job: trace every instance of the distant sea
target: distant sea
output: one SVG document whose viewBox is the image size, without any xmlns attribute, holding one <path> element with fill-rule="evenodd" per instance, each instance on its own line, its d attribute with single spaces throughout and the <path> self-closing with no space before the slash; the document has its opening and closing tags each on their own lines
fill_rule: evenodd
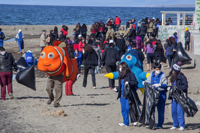
<svg viewBox="0 0 200 133">
<path fill-rule="evenodd" d="M 128 20 L 134 18 L 138 21 L 142 21 L 141 20 L 146 17 L 152 18 L 153 17 L 161 19 L 161 12 L 159 11 L 195 11 L 195 8 L 178 8 L 172 7 L 174 8 L 164 7 L 90 7 L 68 6 L 45 6 L 23 5 L 1 5 L 0 3 L 0 25 L 76 25 L 79 21 L 82 25 L 84 23 L 88 25 L 92 24 L 100 19 L 104 22 L 110 17 L 115 18 L 115 16 L 119 16 L 122 20 L 122 24 L 125 25 Z"/>
</svg>

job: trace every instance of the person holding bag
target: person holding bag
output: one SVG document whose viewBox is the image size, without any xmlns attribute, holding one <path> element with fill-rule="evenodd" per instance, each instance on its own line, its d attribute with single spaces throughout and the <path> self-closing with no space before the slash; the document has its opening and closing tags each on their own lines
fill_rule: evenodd
<svg viewBox="0 0 200 133">
<path fill-rule="evenodd" d="M 181 71 L 181 62 L 179 62 L 175 64 L 172 67 L 172 69 L 167 78 L 171 77 L 170 78 L 170 82 L 178 88 L 180 89 L 187 94 L 188 88 L 188 82 L 186 77 Z M 172 101 L 171 107 L 171 111 L 173 122 L 173 126 L 169 129 L 173 130 L 178 129 L 176 128 L 181 127 L 177 130 L 182 131 L 184 131 L 185 127 L 184 111 L 183 110 L 177 101 L 173 98 Z"/>
<path fill-rule="evenodd" d="M 160 94 L 159 99 L 157 106 L 158 116 L 158 121 L 157 128 L 163 128 L 162 126 L 164 122 L 164 117 L 165 107 L 166 97 L 167 87 L 168 81 L 165 74 L 161 71 L 161 67 L 162 67 L 159 60 L 158 61 L 154 60 L 154 62 L 153 66 L 154 70 L 148 77 L 146 81 L 146 82 L 151 84 L 156 88 L 154 89 L 159 90 Z"/>
<path fill-rule="evenodd" d="M 119 71 L 119 85 L 117 89 L 118 91 L 118 99 L 120 98 L 121 107 L 121 111 L 123 119 L 123 123 L 120 123 L 117 125 L 122 126 L 129 126 L 129 114 L 131 117 L 130 112 L 132 115 L 131 109 L 129 112 L 129 103 L 132 102 L 133 102 L 129 96 L 130 91 L 133 91 L 135 95 L 136 91 L 135 87 L 136 88 L 137 88 L 138 82 L 136 78 L 134 73 L 132 73 L 130 69 L 127 64 L 128 63 L 123 62 L 121 63 L 120 63 L 118 71 Z M 138 125 L 137 124 L 138 119 L 131 118 L 131 123 L 132 121 L 134 125 Z M 128 85 L 130 86 L 130 90 L 128 91 L 126 90 L 126 86 Z"/>
</svg>

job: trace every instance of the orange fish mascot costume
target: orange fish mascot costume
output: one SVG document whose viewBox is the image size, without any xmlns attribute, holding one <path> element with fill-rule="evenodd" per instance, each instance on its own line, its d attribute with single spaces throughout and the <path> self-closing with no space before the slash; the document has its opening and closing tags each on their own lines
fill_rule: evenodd
<svg viewBox="0 0 200 133">
<path fill-rule="evenodd" d="M 59 107 L 60 104 L 59 103 L 61 99 L 62 95 L 62 91 L 63 85 L 64 82 L 69 81 L 75 82 L 76 77 L 77 73 L 77 63 L 76 59 L 72 58 L 70 59 L 68 55 L 68 52 L 66 47 L 66 43 L 59 41 L 54 41 L 53 46 L 46 46 L 41 53 L 38 63 L 38 68 L 40 71 L 44 71 L 49 77 L 47 83 L 47 87 L 46 89 L 49 96 L 49 100 L 48 100 L 47 104 L 51 104 L 52 101 L 54 101 L 54 107 Z M 54 99 L 53 90 L 55 87 L 55 102 Z"/>
</svg>

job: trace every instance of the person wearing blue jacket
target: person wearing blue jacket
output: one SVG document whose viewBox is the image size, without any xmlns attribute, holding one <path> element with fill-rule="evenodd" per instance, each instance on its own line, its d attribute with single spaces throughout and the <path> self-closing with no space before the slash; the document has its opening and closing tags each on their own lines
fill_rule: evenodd
<svg viewBox="0 0 200 133">
<path fill-rule="evenodd" d="M 74 56 L 77 61 L 79 72 L 80 73 L 81 73 L 81 69 L 82 59 L 82 53 L 77 50 L 79 49 L 75 49 Z"/>
<path fill-rule="evenodd" d="M 138 28 L 137 23 L 134 17 L 132 20 L 132 24 L 134 24 L 136 28 L 136 33 L 138 30 Z"/>
<path fill-rule="evenodd" d="M 16 36 L 15 40 L 18 41 L 19 51 L 19 53 L 22 53 L 22 48 L 24 36 L 22 33 L 22 31 L 23 30 L 19 29 L 18 34 Z"/>
<path fill-rule="evenodd" d="M 22 56 L 25 60 L 28 66 L 29 67 L 33 65 L 37 65 L 37 61 L 38 62 L 36 58 L 35 58 L 33 54 L 29 49 L 27 52 L 22 55 Z"/>
<path fill-rule="evenodd" d="M 172 66 L 172 70 L 171 71 L 167 77 L 168 79 L 170 76 L 170 82 L 178 88 L 180 89 L 187 94 L 188 88 L 188 83 L 187 79 L 183 73 L 181 71 L 181 62 L 179 62 L 177 63 Z M 181 107 L 177 101 L 173 98 L 172 97 L 171 111 L 173 122 L 173 126 L 169 129 L 174 130 L 179 127 L 178 131 L 183 131 L 185 128 L 185 124 L 184 113 Z"/>
<path fill-rule="evenodd" d="M 166 97 L 167 87 L 168 81 L 165 74 L 161 71 L 161 67 L 162 67 L 160 63 L 160 61 L 158 61 L 154 60 L 154 64 L 153 65 L 154 71 L 151 73 L 146 81 L 147 82 L 151 84 L 153 84 L 154 88 L 160 92 L 159 100 L 157 105 L 158 117 L 158 121 L 157 128 L 163 128 L 164 118 L 165 107 Z"/>
<path fill-rule="evenodd" d="M 0 47 L 3 47 L 3 41 L 5 38 L 5 34 L 3 33 L 1 27 L 0 29 Z"/>
</svg>

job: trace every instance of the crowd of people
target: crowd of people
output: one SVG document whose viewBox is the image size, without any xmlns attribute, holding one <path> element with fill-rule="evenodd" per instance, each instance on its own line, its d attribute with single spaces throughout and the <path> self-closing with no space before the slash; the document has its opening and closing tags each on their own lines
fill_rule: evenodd
<svg viewBox="0 0 200 133">
<path fill-rule="evenodd" d="M 72 40 L 68 37 L 68 27 L 63 24 L 60 34 L 56 25 L 47 36 L 45 30 L 43 30 L 40 39 L 41 52 L 46 46 L 51 46 L 56 39 L 66 43 L 68 52 L 70 58 L 74 58 L 77 60 L 78 70 L 77 79 L 81 73 L 81 66 L 84 65 L 84 76 L 82 85 L 84 89 L 87 87 L 87 78 L 89 70 L 91 74 L 93 87 L 95 90 L 96 86 L 96 82 L 95 75 L 101 72 L 101 68 L 105 66 L 107 73 L 118 71 L 119 73 L 119 87 L 115 88 L 115 80 L 111 79 L 108 80 L 109 88 L 117 92 L 120 99 L 122 113 L 123 119 L 123 123 L 119 123 L 119 126 L 129 126 L 129 100 L 123 97 L 124 93 L 124 86 L 129 85 L 134 92 L 137 93 L 135 88 L 137 88 L 138 82 L 134 74 L 125 62 L 119 63 L 125 53 L 131 50 L 136 50 L 139 55 L 139 59 L 143 67 L 143 62 L 147 57 L 147 71 L 154 70 L 150 74 L 147 80 L 142 83 L 148 82 L 153 85 L 156 89 L 163 89 L 160 93 L 159 101 L 157 105 L 158 115 L 158 123 L 157 128 L 163 128 L 166 97 L 166 93 L 169 89 L 168 85 L 168 81 L 182 90 L 187 93 L 188 85 L 187 79 L 181 71 L 181 63 L 172 63 L 173 56 L 176 51 L 177 41 L 177 33 L 167 39 L 163 48 L 162 41 L 157 39 L 159 25 L 161 25 L 161 21 L 155 18 L 149 19 L 147 18 L 137 23 L 134 18 L 126 23 L 126 28 L 123 26 L 120 27 L 121 23 L 120 17 L 116 16 L 115 21 L 111 18 L 109 18 L 105 25 L 100 19 L 91 26 L 91 34 L 87 36 L 87 28 L 86 24 L 80 25 L 80 23 L 77 24 L 74 30 L 74 36 Z M 5 86 L 8 85 L 8 92 L 10 97 L 13 98 L 12 91 L 12 66 L 17 70 L 16 64 L 12 54 L 6 52 L 1 41 L 4 38 L 0 28 L 0 71 L 1 91 L 1 99 L 5 101 Z M 185 125 L 184 114 L 178 102 L 174 99 L 172 99 L 172 109 L 173 127 L 169 129 L 175 129 L 179 127 L 179 130 L 185 130 Z M 169 68 L 172 69 L 169 75 L 167 77 L 161 70 L 162 66 L 161 62 L 166 62 L 166 57 L 168 60 Z M 21 52 L 24 37 L 20 29 L 16 37 L 16 41 L 18 41 L 20 54 Z M 185 49 L 189 51 L 190 35 L 188 28 L 185 28 L 185 38 L 186 40 Z M 70 89 L 70 93 L 66 93 L 66 95 L 73 95 L 72 88 L 73 82 L 69 82 L 65 87 Z M 137 125 L 138 119 L 135 119 L 133 125 Z"/>
</svg>

